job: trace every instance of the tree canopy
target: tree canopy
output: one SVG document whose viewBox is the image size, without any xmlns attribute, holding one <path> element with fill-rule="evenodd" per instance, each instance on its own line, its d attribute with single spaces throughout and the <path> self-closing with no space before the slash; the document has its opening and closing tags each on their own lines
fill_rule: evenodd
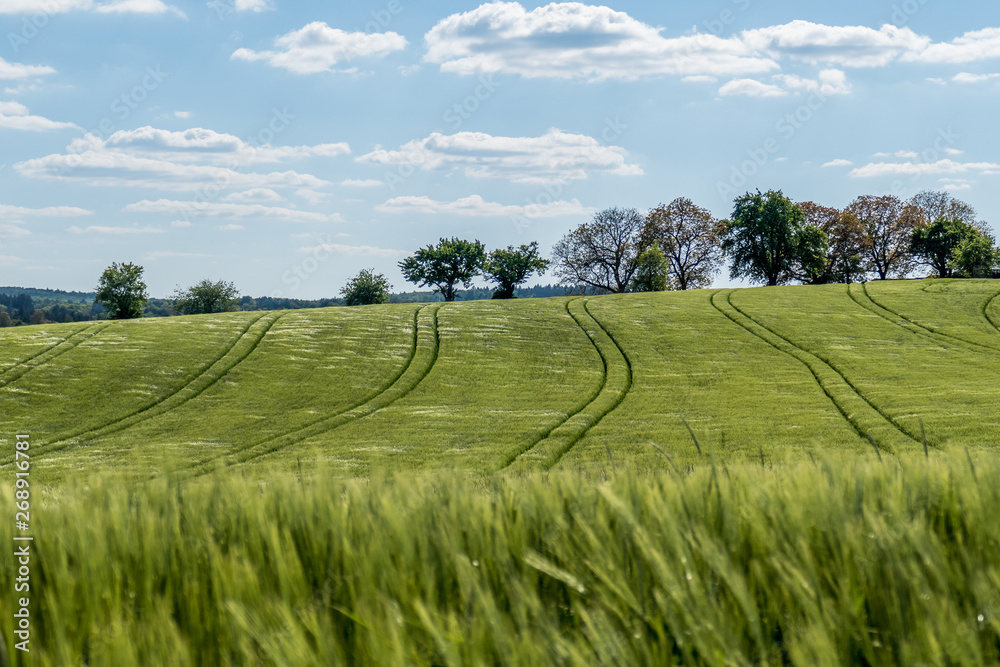
<svg viewBox="0 0 1000 667">
<path fill-rule="evenodd" d="M 485 247 L 479 240 L 471 242 L 455 238 L 447 239 L 441 238 L 437 245 L 429 245 L 419 250 L 411 257 L 407 258 L 398 264 L 406 280 L 422 287 L 433 286 L 435 292 L 441 293 L 447 303 L 456 299 L 456 285 L 461 284 L 468 287 L 474 277 L 480 274 L 486 257 Z"/>
<path fill-rule="evenodd" d="M 805 265 L 812 268 L 817 254 L 826 250 L 816 246 L 825 237 L 805 229 L 803 211 L 779 191 L 772 191 L 762 194 L 758 191 L 754 194 L 748 193 L 736 199 L 731 220 L 727 223 L 722 242 L 722 251 L 730 257 L 730 278 L 742 278 L 772 286 L 787 282 L 795 276 L 796 265 Z"/>
<path fill-rule="evenodd" d="M 514 298 L 514 292 L 517 286 L 523 284 L 535 272 L 544 273 L 550 264 L 549 260 L 544 259 L 538 254 L 538 242 L 534 242 L 517 247 L 509 246 L 505 249 L 498 249 L 490 253 L 484 264 L 483 273 L 488 280 L 496 285 L 496 290 L 493 295 L 493 299 L 509 299 Z"/>
<path fill-rule="evenodd" d="M 913 269 L 913 258 L 909 248 L 913 233 L 921 222 L 922 216 L 918 207 L 911 204 L 906 204 L 894 195 L 875 196 L 865 195 L 856 199 L 848 206 L 847 211 L 856 217 L 864 231 L 866 268 L 876 273 L 879 279 L 905 276 Z"/>
<path fill-rule="evenodd" d="M 96 290 L 95 303 L 101 303 L 111 319 L 126 319 L 141 318 L 143 314 L 143 308 L 148 302 L 147 286 L 142 280 L 143 270 L 142 266 L 129 263 L 114 263 L 102 273 Z"/>
<path fill-rule="evenodd" d="M 615 293 L 627 292 L 638 267 L 638 258 L 644 248 L 641 236 L 645 223 L 645 218 L 637 209 L 609 208 L 597 213 L 590 223 L 583 224 L 567 234 L 554 246 L 553 256 L 557 264 L 556 272 L 563 284 L 584 285 L 600 290 Z"/>
<path fill-rule="evenodd" d="M 667 260 L 669 288 L 680 290 L 708 287 L 721 266 L 723 258 L 720 247 L 723 225 L 705 209 L 696 205 L 688 198 L 677 198 L 668 205 L 661 205 L 649 212 L 643 233 L 644 245 L 657 244 Z"/>
<path fill-rule="evenodd" d="M 178 287 L 173 296 L 174 302 L 173 309 L 180 314 L 204 314 L 225 312 L 236 309 L 239 300 L 241 295 L 232 282 L 227 282 L 220 280 L 215 282 L 204 279 L 194 285 L 184 290 Z"/>
<path fill-rule="evenodd" d="M 347 306 L 382 304 L 388 302 L 392 287 L 389 283 L 387 278 L 382 274 L 376 274 L 374 269 L 363 269 L 340 290 Z"/>
</svg>

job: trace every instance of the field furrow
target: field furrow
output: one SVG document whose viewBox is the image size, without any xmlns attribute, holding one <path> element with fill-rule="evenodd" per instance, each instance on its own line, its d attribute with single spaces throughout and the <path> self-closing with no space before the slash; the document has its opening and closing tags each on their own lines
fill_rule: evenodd
<svg viewBox="0 0 1000 667">
<path fill-rule="evenodd" d="M 547 470 L 555 466 L 566 453 L 606 416 L 621 404 L 631 388 L 632 374 L 630 362 L 622 349 L 597 319 L 588 311 L 586 299 L 576 299 L 567 303 L 567 310 L 580 329 L 585 333 L 599 355 L 602 363 L 602 380 L 596 393 L 584 406 L 570 414 L 566 418 L 506 464 L 503 468 L 516 472 L 542 469 Z"/>
<path fill-rule="evenodd" d="M 421 307 L 414 316 L 414 338 L 412 352 L 403 367 L 390 383 L 354 404 L 291 432 L 269 438 L 246 449 L 223 459 L 227 465 L 245 464 L 261 457 L 272 454 L 310 438 L 333 430 L 355 420 L 363 419 L 389 406 L 416 388 L 430 373 L 439 355 L 439 338 L 437 326 L 437 314 L 442 305 L 434 304 Z M 202 473 L 211 467 L 202 465 L 196 471 Z"/>
<path fill-rule="evenodd" d="M 85 325 L 69 335 L 53 342 L 23 358 L 13 358 L 16 352 L 5 345 L 1 348 L 4 352 L 6 368 L 0 374 L 0 387 L 10 384 L 35 368 L 47 362 L 72 349 L 107 326 L 107 323 L 96 323 L 89 325 Z M 9 337 L 4 343 L 11 343 Z M 6 361 L 10 361 L 10 365 L 7 365 Z"/>
<path fill-rule="evenodd" d="M 908 448 L 915 443 L 914 439 L 870 401 L 836 368 L 811 352 L 797 345 L 772 329 L 763 325 L 733 304 L 731 298 L 734 290 L 725 290 L 712 296 L 712 305 L 732 321 L 778 350 L 795 358 L 808 368 L 818 384 L 844 418 L 863 436 L 871 439 L 883 450 L 894 452 Z"/>
<path fill-rule="evenodd" d="M 282 317 L 283 313 L 271 313 L 256 318 L 230 348 L 213 361 L 207 369 L 178 390 L 151 403 L 129 414 L 95 428 L 69 435 L 39 447 L 38 453 L 49 455 L 66 448 L 84 444 L 91 440 L 124 430 L 144 421 L 174 409 L 195 398 L 214 384 L 254 352 L 272 326 Z"/>
</svg>

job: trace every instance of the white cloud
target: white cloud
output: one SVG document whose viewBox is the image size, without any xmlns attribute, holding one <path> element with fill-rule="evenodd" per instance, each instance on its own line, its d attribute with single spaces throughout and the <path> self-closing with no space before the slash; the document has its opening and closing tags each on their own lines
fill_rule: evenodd
<svg viewBox="0 0 1000 667">
<path fill-rule="evenodd" d="M 948 159 L 944 159 L 935 162 L 927 163 L 872 163 L 851 171 L 850 176 L 857 178 L 867 178 L 887 176 L 920 176 L 942 174 L 959 174 L 971 172 L 989 173 L 1000 169 L 1000 164 L 983 162 L 977 163 L 961 163 Z"/>
<path fill-rule="evenodd" d="M 772 78 L 778 81 L 786 88 L 792 90 L 803 90 L 809 92 L 817 92 L 823 95 L 828 96 L 849 94 L 852 89 L 843 71 L 834 69 L 820 70 L 817 81 L 795 75 L 776 75 Z"/>
<path fill-rule="evenodd" d="M 722 38 L 706 33 L 667 38 L 656 28 L 607 7 L 574 3 L 552 3 L 529 11 L 517 2 L 492 2 L 465 13 L 451 15 L 434 26 L 425 36 L 427 51 L 423 60 L 440 65 L 442 71 L 466 74 L 513 73 L 524 77 L 577 78 L 592 80 L 617 79 L 630 80 L 649 75 L 741 75 L 758 74 L 776 69 L 777 65 L 771 58 L 758 55 L 739 38 Z"/>
<path fill-rule="evenodd" d="M 275 9 L 273 3 L 269 0 L 235 0 L 235 9 L 237 12 L 250 11 L 258 13 Z"/>
<path fill-rule="evenodd" d="M 969 84 L 982 83 L 1000 78 L 1000 73 L 976 74 L 963 72 L 955 75 L 951 80 L 956 83 Z"/>
<path fill-rule="evenodd" d="M 719 80 L 717 77 L 708 75 L 690 75 L 682 78 L 681 81 L 689 83 L 715 83 Z"/>
<path fill-rule="evenodd" d="M 172 13 L 182 18 L 186 18 L 186 15 L 180 10 L 174 7 L 166 5 L 162 0 L 111 0 L 108 2 L 94 5 L 94 10 L 99 13 L 132 13 L 156 15 L 160 15 L 168 13 Z"/>
<path fill-rule="evenodd" d="M 768 84 L 752 79 L 744 79 L 732 80 L 720 87 L 719 92 L 720 96 L 739 96 L 762 97 L 783 97 L 789 95 L 788 91 L 776 85 Z"/>
<path fill-rule="evenodd" d="M 333 28 L 322 22 L 313 22 L 300 29 L 288 33 L 275 40 L 276 51 L 255 51 L 245 48 L 238 49 L 231 56 L 231 60 L 265 61 L 272 66 L 285 69 L 298 74 L 308 74 L 338 71 L 336 65 L 362 57 L 382 57 L 405 48 L 407 44 L 406 39 L 395 32 L 381 33 L 348 32 Z"/>
<path fill-rule="evenodd" d="M 548 183 L 587 179 L 591 173 L 606 173 L 629 176 L 644 174 L 638 165 L 627 163 L 625 150 L 616 146 L 606 146 L 592 137 L 552 129 L 541 137 L 495 137 L 485 133 L 463 132 L 452 135 L 434 133 L 425 139 L 408 142 L 395 152 L 379 148 L 356 159 L 364 164 L 409 165 L 425 171 L 460 172 L 472 178 L 500 178 L 519 183 Z"/>
<path fill-rule="evenodd" d="M 37 209 L 6 205 L 0 205 L 0 219 L 22 219 L 28 217 L 54 217 L 58 218 L 88 216 L 94 214 L 94 211 L 75 207 L 60 206 L 40 208 Z"/>
<path fill-rule="evenodd" d="M 963 191 L 972 189 L 972 185 L 968 183 L 949 183 L 943 185 L 943 189 L 947 191 Z"/>
<path fill-rule="evenodd" d="M 749 47 L 777 58 L 784 56 L 811 64 L 825 64 L 849 67 L 881 67 L 906 54 L 912 54 L 928 47 L 931 42 L 930 38 L 918 35 L 908 28 L 885 24 L 878 30 L 862 26 L 829 26 L 801 20 L 796 20 L 786 24 L 745 31 L 740 36 Z"/>
<path fill-rule="evenodd" d="M 188 111 L 174 111 L 173 114 L 174 117 L 180 119 L 189 119 L 192 114 Z"/>
<path fill-rule="evenodd" d="M 232 193 L 222 198 L 223 202 L 250 202 L 255 203 L 279 201 L 283 199 L 277 192 L 268 188 L 256 188 L 244 191 Z"/>
<path fill-rule="evenodd" d="M 969 32 L 947 43 L 932 44 L 923 49 L 907 55 L 904 60 L 915 61 L 929 63 L 948 64 L 967 63 L 1000 57 L 1000 28 L 987 28 L 981 30 Z"/>
<path fill-rule="evenodd" d="M 16 238 L 26 236 L 30 236 L 31 232 L 28 230 L 13 224 L 0 224 L 0 240 L 2 240 L 6 237 L 11 238 Z"/>
<path fill-rule="evenodd" d="M 948 83 L 945 79 L 937 77 L 928 77 L 926 80 L 931 83 L 942 86 L 946 86 Z"/>
<path fill-rule="evenodd" d="M 164 233 L 163 229 L 152 227 L 121 227 L 99 226 L 89 226 L 85 228 L 81 228 L 77 226 L 72 226 L 66 230 L 75 234 L 91 234 L 123 235 L 140 234 L 157 234 Z"/>
<path fill-rule="evenodd" d="M 242 225 L 230 223 L 225 225 L 219 226 L 218 229 L 222 231 L 240 231 L 246 228 Z"/>
<path fill-rule="evenodd" d="M 0 128 L 12 129 L 26 131 L 40 132 L 64 129 L 81 129 L 73 123 L 54 121 L 42 117 L 30 115 L 28 108 L 22 104 L 11 101 L 5 102 L 0 100 Z"/>
<path fill-rule="evenodd" d="M 578 200 L 566 201 L 560 200 L 545 204 L 530 204 L 525 206 L 509 205 L 486 201 L 478 194 L 451 202 L 436 201 L 424 196 L 404 196 L 393 198 L 376 207 L 376 210 L 392 213 L 444 214 L 477 217 L 509 217 L 548 218 L 566 216 L 581 216 L 594 214 L 595 209 L 583 207 Z"/>
<path fill-rule="evenodd" d="M 192 227 L 192 222 L 185 220 L 178 220 L 170 223 L 171 227 L 178 228 L 188 228 Z"/>
<path fill-rule="evenodd" d="M 322 193 L 310 188 L 301 188 L 295 191 L 295 195 L 306 200 L 308 202 L 314 205 L 319 204 L 330 196 L 326 193 Z"/>
<path fill-rule="evenodd" d="M 310 254 L 317 252 L 329 252 L 351 256 L 369 256 L 389 258 L 402 257 L 411 254 L 407 251 L 396 250 L 364 245 L 360 246 L 345 245 L 339 244 L 322 243 L 316 246 L 298 248 L 298 252 Z"/>
<path fill-rule="evenodd" d="M 919 157 L 918 153 L 914 151 L 901 150 L 895 153 L 895 157 L 906 159 L 915 159 Z"/>
<path fill-rule="evenodd" d="M 944 152 L 950 155 L 960 155 L 964 153 L 964 151 L 959 149 L 951 148 L 946 148 Z"/>
<path fill-rule="evenodd" d="M 359 187 L 363 188 L 370 187 L 377 187 L 386 184 L 382 181 L 377 179 L 366 179 L 362 180 L 352 179 L 348 179 L 341 182 L 340 185 L 344 187 Z"/>
<path fill-rule="evenodd" d="M 230 188 L 320 187 L 328 184 L 312 175 L 292 171 L 264 173 L 242 172 L 223 167 L 185 164 L 102 151 L 87 151 L 82 153 L 55 154 L 18 163 L 13 166 L 22 175 L 29 178 L 78 182 L 93 186 L 119 187 L 124 186 L 149 188 L 164 191 L 217 192 Z"/>
<path fill-rule="evenodd" d="M 204 128 L 193 128 L 177 132 L 145 126 L 132 130 L 117 131 L 105 139 L 89 134 L 72 142 L 68 148 L 68 152 L 105 151 L 176 161 L 195 162 L 228 166 L 283 162 L 313 157 L 334 157 L 351 153 L 348 143 L 321 144 L 313 146 L 274 146 L 270 144 L 255 146 L 231 134 L 220 133 Z"/>
<path fill-rule="evenodd" d="M 843 159 L 835 159 L 824 164 L 821 166 L 825 168 L 832 167 L 846 167 L 853 166 L 853 162 L 849 160 Z"/>
<path fill-rule="evenodd" d="M 53 74 L 57 71 L 50 66 L 43 66 L 25 65 L 17 63 L 11 63 L 0 57 L 0 80 L 11 80 Z"/>
<path fill-rule="evenodd" d="M 339 216 L 279 207 L 270 207 L 258 204 L 237 204 L 225 202 L 180 201 L 162 199 L 155 201 L 144 200 L 124 207 L 124 212 L 157 213 L 171 213 L 195 216 L 234 218 L 259 218 L 276 219 L 292 222 L 316 222 L 341 221 Z"/>
</svg>

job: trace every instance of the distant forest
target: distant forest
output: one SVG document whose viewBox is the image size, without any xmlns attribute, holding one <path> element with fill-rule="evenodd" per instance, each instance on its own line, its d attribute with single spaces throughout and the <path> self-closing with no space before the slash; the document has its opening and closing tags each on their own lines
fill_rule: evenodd
<svg viewBox="0 0 1000 667">
<path fill-rule="evenodd" d="M 6 327 L 32 324 L 77 322 L 103 319 L 106 315 L 103 307 L 94 301 L 95 293 L 6 286 L 0 286 L 0 327 Z M 344 299 L 334 298 L 313 300 L 272 297 L 254 297 L 242 296 L 238 303 L 238 309 L 244 311 L 265 311 L 291 309 L 319 308 L 344 305 Z M 518 289 L 515 295 L 520 298 L 540 298 L 566 295 L 569 289 L 560 285 L 545 285 Z M 422 291 L 396 293 L 390 296 L 390 303 L 443 302 L 441 294 Z M 150 299 L 144 310 L 144 317 L 163 317 L 176 315 L 172 307 L 174 302 L 170 299 Z M 489 299 L 494 291 L 484 287 L 458 291 L 458 301 Z"/>
</svg>

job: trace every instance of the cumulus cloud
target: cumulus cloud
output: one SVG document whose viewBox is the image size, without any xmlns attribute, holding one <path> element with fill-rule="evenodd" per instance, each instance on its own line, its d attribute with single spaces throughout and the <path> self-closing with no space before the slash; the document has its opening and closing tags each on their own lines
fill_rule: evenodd
<svg viewBox="0 0 1000 667">
<path fill-rule="evenodd" d="M 351 152 L 347 144 L 323 144 L 315 146 L 254 146 L 234 136 L 200 128 L 179 132 L 172 132 L 144 126 L 136 130 L 120 131 L 105 139 L 89 134 L 70 143 L 65 154 L 55 154 L 18 163 L 14 168 L 26 177 L 47 180 L 65 180 L 100 186 L 129 186 L 171 191 L 201 191 L 213 198 L 224 190 L 251 190 L 257 188 L 305 188 L 313 190 L 330 184 L 314 176 L 289 170 L 260 173 L 244 169 L 257 164 L 290 161 L 319 156 L 328 157 L 343 155 Z"/>
<path fill-rule="evenodd" d="M 11 63 L 0 57 L 0 80 L 11 80 L 53 74 L 57 71 L 51 67 L 47 66 L 26 65 L 18 63 Z"/>
<path fill-rule="evenodd" d="M 859 68 L 884 66 L 904 55 L 920 51 L 930 46 L 931 38 L 916 35 L 911 29 L 887 24 L 877 30 L 862 26 L 829 26 L 801 20 L 796 20 L 786 24 L 744 31 L 741 36 L 744 43 L 756 51 L 767 53 L 776 59 L 784 56 L 811 64 L 825 64 Z"/>
<path fill-rule="evenodd" d="M 288 33 L 276 39 L 274 51 L 255 51 L 245 48 L 238 49 L 231 56 L 231 60 L 264 61 L 274 67 L 282 68 L 297 74 L 309 74 L 340 71 L 352 72 L 356 69 L 338 70 L 337 65 L 363 57 L 382 57 L 405 48 L 407 44 L 406 39 L 395 32 L 381 33 L 348 32 L 330 27 L 325 22 L 313 22 L 300 29 Z"/>
<path fill-rule="evenodd" d="M 1000 57 L 1000 28 L 988 28 L 980 30 L 968 32 L 950 42 L 944 43 L 930 44 L 926 48 L 907 54 L 902 60 L 916 61 L 928 63 L 949 64 L 967 63 Z"/>
<path fill-rule="evenodd" d="M 255 188 L 245 191 L 232 193 L 222 198 L 222 201 L 235 202 L 252 202 L 254 203 L 279 201 L 283 198 L 275 191 L 267 188 Z"/>
<path fill-rule="evenodd" d="M 104 14 L 117 13 L 129 13 L 159 15 L 171 13 L 183 18 L 187 18 L 182 11 L 159 0 L 107 0 L 103 2 L 95 2 L 95 0 L 3 0 L 0 4 L 0 14 L 52 15 L 74 11 L 91 11 Z"/>
<path fill-rule="evenodd" d="M 768 84 L 752 79 L 735 79 L 721 86 L 718 93 L 722 96 L 776 97 L 784 97 L 790 93 L 778 85 Z"/>
<path fill-rule="evenodd" d="M 566 201 L 560 200 L 545 204 L 530 204 L 525 206 L 509 205 L 486 201 L 478 194 L 450 202 L 437 201 L 425 196 L 404 196 L 393 198 L 375 208 L 380 211 L 394 213 L 446 214 L 476 217 L 507 217 L 550 218 L 554 217 L 590 215 L 594 213 L 595 209 L 583 207 L 578 200 Z"/>
<path fill-rule="evenodd" d="M 843 71 L 835 69 L 829 69 L 820 71 L 816 80 L 794 75 L 774 75 L 774 79 L 787 89 L 796 91 L 817 92 L 825 96 L 842 95 L 849 94 L 852 89 Z"/>
<path fill-rule="evenodd" d="M 236 218 L 252 218 L 277 219 L 292 222 L 318 222 L 341 221 L 340 216 L 279 207 L 271 207 L 258 204 L 238 204 L 227 202 L 180 201 L 162 199 L 155 201 L 144 200 L 125 207 L 124 212 L 151 213 L 170 213 L 194 216 Z"/>
<path fill-rule="evenodd" d="M 485 133 L 463 132 L 452 135 L 433 133 L 425 139 L 411 141 L 394 151 L 379 148 L 356 159 L 361 163 L 391 165 L 409 165 L 425 171 L 460 172 L 472 178 L 497 178 L 519 183 L 548 183 L 587 179 L 592 173 L 606 173 L 628 176 L 644 174 L 638 165 L 628 163 L 626 151 L 618 146 L 607 146 L 590 136 L 566 133 L 555 128 L 541 137 L 496 137 Z"/>
<path fill-rule="evenodd" d="M 942 159 L 934 162 L 878 163 L 872 163 L 852 170 L 849 175 L 856 178 L 867 178 L 889 176 L 920 176 L 944 174 L 959 174 L 971 172 L 988 173 L 1000 170 L 1000 164 L 984 162 L 970 163 L 962 163 L 947 159 Z"/>
<path fill-rule="evenodd" d="M 451 15 L 434 26 L 425 36 L 427 50 L 424 60 L 439 65 L 442 71 L 464 74 L 511 73 L 525 77 L 580 78 L 591 80 L 617 79 L 630 80 L 649 75 L 738 75 L 757 74 L 775 69 L 778 65 L 770 58 L 758 55 L 740 39 L 697 34 L 666 39 L 660 30 L 639 21 L 626 14 L 606 7 L 572 3 L 553 3 L 529 11 L 517 2 L 492 2 L 465 13 Z"/>
<path fill-rule="evenodd" d="M 269 144 L 255 146 L 233 135 L 220 133 L 204 128 L 195 128 L 177 132 L 145 126 L 134 130 L 117 131 L 104 140 L 94 135 L 75 140 L 68 147 L 68 152 L 79 153 L 90 151 L 110 152 L 163 159 L 231 166 L 291 161 L 312 157 L 335 157 L 351 153 L 348 143 L 334 143 L 311 146 L 273 146 Z"/>
<path fill-rule="evenodd" d="M 65 122 L 53 121 L 43 117 L 30 115 L 29 110 L 26 106 L 20 103 L 11 101 L 0 101 L 0 128 L 37 132 L 41 132 L 64 129 L 80 129 L 76 124 Z"/>
<path fill-rule="evenodd" d="M 269 0 L 235 0 L 235 5 L 234 7 L 237 12 L 250 11 L 258 13 L 275 9 L 273 3 Z"/>
<path fill-rule="evenodd" d="M 1000 73 L 976 74 L 963 72 L 955 75 L 952 79 L 952 82 L 964 84 L 972 84 L 988 82 L 1000 78 Z"/>
<path fill-rule="evenodd" d="M 834 159 L 834 160 L 827 162 L 822 165 L 823 168 L 836 167 L 846 167 L 853 166 L 853 162 L 849 160 L 843 159 Z"/>
</svg>

